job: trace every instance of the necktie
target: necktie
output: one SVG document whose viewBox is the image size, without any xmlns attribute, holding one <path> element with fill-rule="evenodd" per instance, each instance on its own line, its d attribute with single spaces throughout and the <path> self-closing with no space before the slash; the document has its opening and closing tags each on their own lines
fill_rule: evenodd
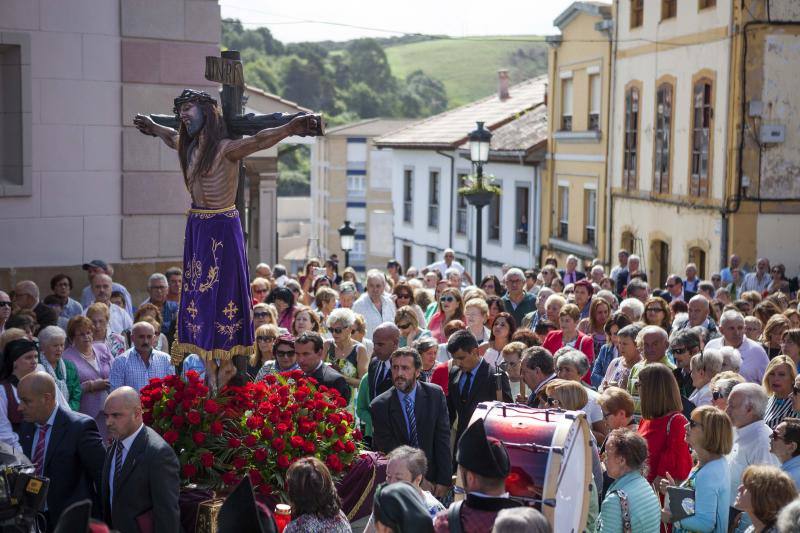
<svg viewBox="0 0 800 533">
<path fill-rule="evenodd" d="M 123 463 L 123 452 L 124 446 L 121 441 L 117 440 L 115 444 L 115 466 L 114 483 L 117 484 L 119 480 L 121 474 Z"/>
<path fill-rule="evenodd" d="M 385 378 L 385 363 L 381 362 L 377 373 L 375 385 L 376 389 L 377 389 L 378 385 L 382 383 Z"/>
<path fill-rule="evenodd" d="M 467 371 L 464 383 L 462 387 L 461 394 L 461 400 L 462 404 L 467 404 L 467 398 L 469 394 L 471 383 L 471 373 Z"/>
<path fill-rule="evenodd" d="M 418 439 L 417 432 L 415 415 L 414 410 L 414 405 L 412 404 L 410 396 L 406 396 L 404 400 L 406 414 L 408 419 L 409 440 L 409 444 L 413 447 L 418 447 Z"/>
<path fill-rule="evenodd" d="M 45 455 L 46 434 L 49 428 L 49 424 L 44 424 L 46 425 L 40 426 L 37 443 L 34 453 L 33 462 L 36 466 L 36 473 L 39 477 L 43 475 L 43 471 Z"/>
</svg>

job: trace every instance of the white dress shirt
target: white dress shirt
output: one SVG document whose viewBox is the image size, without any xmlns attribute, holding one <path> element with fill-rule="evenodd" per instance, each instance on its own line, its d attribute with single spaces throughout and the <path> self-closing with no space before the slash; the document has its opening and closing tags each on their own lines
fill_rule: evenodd
<svg viewBox="0 0 800 533">
<path fill-rule="evenodd" d="M 136 431 L 121 441 L 123 446 L 122 455 L 122 464 L 124 464 L 128 454 L 134 441 L 138 435 L 144 428 L 144 424 L 142 423 Z M 113 507 L 114 487 L 114 479 L 116 468 L 116 449 L 111 449 L 112 458 L 109 470 L 109 483 L 110 495 L 109 502 Z"/>
<path fill-rule="evenodd" d="M 365 337 L 371 340 L 375 329 L 382 323 L 387 322 L 394 322 L 396 311 L 395 305 L 391 298 L 385 293 L 381 295 L 381 308 L 380 313 L 370 298 L 369 294 L 365 293 L 358 298 L 353 304 L 352 311 L 363 316 L 365 321 Z"/>
<path fill-rule="evenodd" d="M 779 466 L 781 462 L 770 451 L 770 436 L 772 431 L 762 419 L 743 427 L 735 429 L 733 448 L 727 458 L 730 469 L 730 477 L 731 491 L 737 491 L 744 471 L 749 465 L 760 464 Z"/>
</svg>

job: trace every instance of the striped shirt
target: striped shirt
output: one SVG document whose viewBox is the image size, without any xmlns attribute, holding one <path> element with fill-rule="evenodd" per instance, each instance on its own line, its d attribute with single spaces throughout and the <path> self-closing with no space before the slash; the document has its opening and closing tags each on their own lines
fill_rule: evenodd
<svg viewBox="0 0 800 533">
<path fill-rule="evenodd" d="M 768 400 L 764 417 L 764 421 L 771 429 L 775 429 L 783 419 L 793 414 L 793 404 L 791 396 L 781 399 L 771 395 Z"/>
<path fill-rule="evenodd" d="M 168 354 L 152 349 L 149 359 L 149 363 L 145 364 L 135 348 L 131 348 L 113 360 L 109 378 L 112 391 L 123 386 L 130 386 L 139 392 L 153 378 L 162 378 L 176 373 Z"/>
<path fill-rule="evenodd" d="M 661 513 L 659 500 L 647 480 L 638 472 L 629 472 L 612 483 L 601 506 L 600 516 L 597 522 L 595 532 L 600 533 L 623 533 L 623 527 L 622 511 L 619 490 L 625 494 L 630 515 L 631 527 L 632 532 L 658 532 L 661 520 Z"/>
</svg>

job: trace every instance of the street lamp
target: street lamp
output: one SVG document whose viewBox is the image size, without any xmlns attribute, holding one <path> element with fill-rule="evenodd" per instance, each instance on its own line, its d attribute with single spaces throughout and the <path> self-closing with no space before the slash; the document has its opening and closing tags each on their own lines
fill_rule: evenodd
<svg viewBox="0 0 800 533">
<path fill-rule="evenodd" d="M 491 202 L 493 193 L 486 190 L 483 185 L 483 166 L 488 160 L 492 134 L 484 126 L 484 122 L 478 121 L 476 130 L 472 131 L 468 137 L 469 141 L 470 159 L 476 167 L 476 183 L 471 193 L 465 194 L 467 201 L 476 208 L 476 256 L 475 279 L 478 284 L 482 276 L 482 262 L 483 216 L 482 209 Z"/>
<path fill-rule="evenodd" d="M 350 226 L 350 220 L 345 220 L 343 225 L 338 230 L 340 237 L 340 246 L 345 255 L 345 268 L 349 267 L 349 254 L 354 246 L 354 237 L 356 233 L 356 229 Z"/>
</svg>

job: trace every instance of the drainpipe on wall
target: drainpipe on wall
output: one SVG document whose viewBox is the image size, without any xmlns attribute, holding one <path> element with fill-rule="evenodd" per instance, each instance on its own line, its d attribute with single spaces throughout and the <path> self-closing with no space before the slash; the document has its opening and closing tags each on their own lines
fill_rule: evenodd
<svg viewBox="0 0 800 533">
<path fill-rule="evenodd" d="M 454 210 L 454 199 L 456 192 L 454 181 L 455 177 L 454 172 L 454 167 L 455 157 L 437 149 L 436 153 L 450 159 L 450 183 L 449 206 L 449 213 L 448 217 L 451 222 L 449 225 L 448 238 L 448 248 L 453 249 L 453 225 L 452 223 L 453 219 L 452 215 Z M 469 250 L 467 250 L 467 254 L 469 254 Z"/>
<path fill-rule="evenodd" d="M 613 213 L 614 209 L 613 198 L 611 193 L 613 176 L 613 157 L 615 146 L 613 142 L 613 133 L 612 129 L 614 124 L 613 103 L 617 78 L 615 64 L 615 59 L 617 51 L 618 27 L 618 19 L 614 19 L 613 23 L 614 27 L 613 32 L 612 46 L 609 59 L 609 71 L 611 75 L 611 80 L 609 92 L 607 99 L 608 119 L 606 160 L 606 253 L 610 267 L 613 263 Z M 615 0 L 614 12 L 619 14 L 619 0 Z M 634 253 L 632 249 L 629 253 Z"/>
</svg>

